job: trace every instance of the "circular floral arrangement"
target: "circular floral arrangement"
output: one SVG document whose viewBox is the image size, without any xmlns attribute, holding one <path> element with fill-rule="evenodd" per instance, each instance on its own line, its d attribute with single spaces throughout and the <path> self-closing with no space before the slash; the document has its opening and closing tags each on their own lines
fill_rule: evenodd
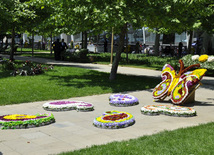
<svg viewBox="0 0 214 155">
<path fill-rule="evenodd" d="M 66 111 L 70 110 L 85 111 L 90 111 L 94 110 L 94 106 L 90 103 L 79 101 L 54 101 L 52 102 L 48 102 L 44 104 L 43 103 L 43 107 L 45 110 L 56 111 Z"/>
<path fill-rule="evenodd" d="M 117 111 L 113 110 L 115 111 L 108 111 L 104 113 L 102 114 L 104 115 L 95 118 L 93 124 L 95 126 L 101 128 L 110 129 L 114 129 L 123 128 L 133 125 L 135 123 L 135 119 L 134 119 L 133 115 L 129 114 L 131 113 Z"/>
<path fill-rule="evenodd" d="M 12 114 L 10 115 L 6 115 L 0 116 L 0 125 L 1 129 L 15 129 L 26 128 L 37 127 L 47 125 L 51 123 L 55 122 L 55 118 L 54 118 L 53 114 L 38 114 L 34 115 L 18 114 Z"/>
<path fill-rule="evenodd" d="M 127 94 L 114 94 L 110 96 L 109 99 L 110 103 L 108 104 L 115 106 L 121 106 L 119 107 L 126 106 L 131 106 L 139 104 L 139 102 L 137 98 L 131 95 Z"/>
<path fill-rule="evenodd" d="M 151 115 L 156 115 L 163 114 L 171 116 L 179 116 L 179 117 L 183 116 L 185 117 L 196 116 L 196 112 L 193 108 L 187 107 L 178 106 L 170 105 L 148 105 L 141 108 L 141 110 L 142 114 Z"/>
</svg>

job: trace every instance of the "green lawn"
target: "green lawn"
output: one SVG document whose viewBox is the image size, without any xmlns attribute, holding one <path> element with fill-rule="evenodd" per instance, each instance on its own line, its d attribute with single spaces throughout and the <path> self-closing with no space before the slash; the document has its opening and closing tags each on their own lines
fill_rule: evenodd
<svg viewBox="0 0 214 155">
<path fill-rule="evenodd" d="M 59 66 L 55 66 L 53 70 L 45 72 L 45 74 L 38 75 L 32 76 L 17 76 L 15 77 L 11 76 L 9 71 L 7 72 L 0 71 L 0 91 L 1 89 L 0 98 L 0 105 L 4 105 L 21 103 L 28 102 L 48 100 L 64 99 L 74 97 L 93 95 L 98 94 L 111 93 L 115 93 L 128 91 L 145 90 L 143 89 L 153 88 L 160 82 L 160 78 L 156 79 L 152 77 L 143 77 L 120 75 L 117 76 L 117 80 L 113 82 L 109 81 L 109 73 L 105 73 L 86 69 L 70 67 Z"/>
<path fill-rule="evenodd" d="M 179 129 L 172 131 L 166 131 L 156 134 L 149 136 L 144 136 L 136 139 L 132 139 L 127 141 L 109 143 L 105 145 L 96 145 L 89 148 L 78 150 L 72 152 L 62 153 L 59 155 L 210 155 L 214 154 L 213 146 L 214 144 L 214 135 L 213 133 L 214 123 L 205 124 L 198 126 L 192 127 Z"/>
</svg>

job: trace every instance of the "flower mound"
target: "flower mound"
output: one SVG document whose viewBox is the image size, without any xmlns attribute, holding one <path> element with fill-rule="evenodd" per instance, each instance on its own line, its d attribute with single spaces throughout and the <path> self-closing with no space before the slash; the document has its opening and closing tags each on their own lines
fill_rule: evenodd
<svg viewBox="0 0 214 155">
<path fill-rule="evenodd" d="M 133 115 L 129 114 L 131 113 L 116 111 L 108 111 L 106 112 L 101 116 L 95 118 L 93 124 L 95 126 L 101 128 L 110 129 L 114 129 L 123 128 L 133 125 L 135 123 L 135 119 L 134 119 Z"/>
<path fill-rule="evenodd" d="M 110 96 L 109 99 L 110 103 L 108 104 L 115 106 L 123 107 L 136 105 L 140 103 L 139 102 L 137 98 L 131 95 L 125 94 L 114 94 Z"/>
<path fill-rule="evenodd" d="M 178 106 L 168 105 L 147 105 L 149 106 L 145 106 L 141 108 L 141 110 L 142 114 L 151 115 L 156 115 L 163 114 L 171 116 L 176 116 L 180 117 L 184 116 L 185 117 L 196 116 L 196 112 L 193 108 L 187 107 Z"/>
<path fill-rule="evenodd" d="M 208 55 L 204 54 L 206 55 L 201 55 L 198 60 L 201 62 L 203 62 L 207 61 L 208 57 Z"/>
<path fill-rule="evenodd" d="M 94 106 L 90 103 L 79 101 L 54 101 L 52 102 L 48 102 L 44 104 L 43 103 L 43 107 L 45 110 L 54 111 L 66 111 L 70 110 L 85 111 L 90 111 L 94 110 Z"/>
<path fill-rule="evenodd" d="M 210 62 L 214 62 L 214 56 L 209 56 L 207 61 Z"/>
<path fill-rule="evenodd" d="M 193 55 L 192 58 L 193 61 L 195 61 L 199 59 L 199 55 Z"/>
<path fill-rule="evenodd" d="M 55 122 L 55 118 L 54 118 L 53 114 L 38 114 L 34 115 L 18 114 L 13 114 L 11 115 L 6 115 L 0 116 L 0 125 L 1 129 L 17 129 L 26 128 L 37 127 L 47 125 L 51 123 Z"/>
</svg>

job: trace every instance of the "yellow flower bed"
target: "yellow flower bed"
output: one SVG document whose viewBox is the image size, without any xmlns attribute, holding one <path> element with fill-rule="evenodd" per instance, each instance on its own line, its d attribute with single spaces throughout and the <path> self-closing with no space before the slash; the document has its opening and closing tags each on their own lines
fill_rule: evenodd
<svg viewBox="0 0 214 155">
<path fill-rule="evenodd" d="M 3 118 L 6 119 L 17 120 L 20 119 L 32 119 L 38 117 L 34 115 L 30 115 L 18 114 L 14 114 L 12 115 L 8 115 Z"/>
<path fill-rule="evenodd" d="M 201 55 L 198 60 L 201 62 L 203 62 L 207 61 L 208 57 L 208 55 L 204 54 L 206 55 Z"/>
</svg>

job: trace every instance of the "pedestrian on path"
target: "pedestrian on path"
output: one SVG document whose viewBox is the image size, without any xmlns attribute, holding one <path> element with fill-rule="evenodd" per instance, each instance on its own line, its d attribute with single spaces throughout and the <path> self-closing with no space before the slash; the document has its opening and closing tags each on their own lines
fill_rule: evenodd
<svg viewBox="0 0 214 155">
<path fill-rule="evenodd" d="M 60 60 L 60 55 L 62 47 L 61 43 L 60 42 L 58 38 L 53 44 L 54 53 L 55 59 L 56 60 Z"/>
<path fill-rule="evenodd" d="M 68 47 L 66 43 L 65 44 L 64 39 L 62 39 L 61 46 L 61 60 L 64 60 L 64 55 L 66 51 L 67 48 L 68 50 Z"/>
</svg>

